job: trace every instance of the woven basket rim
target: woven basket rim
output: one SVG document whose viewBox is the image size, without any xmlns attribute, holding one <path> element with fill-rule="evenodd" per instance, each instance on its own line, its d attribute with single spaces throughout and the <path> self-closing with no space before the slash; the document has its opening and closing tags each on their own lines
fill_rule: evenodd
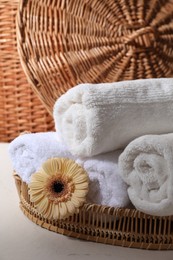
<svg viewBox="0 0 173 260">
<path fill-rule="evenodd" d="M 144 213 L 134 208 L 120 207 L 113 207 L 105 205 L 90 203 L 84 203 L 84 205 L 80 208 L 87 211 L 92 210 L 98 213 L 103 213 L 111 215 L 114 215 L 116 211 L 116 215 L 118 213 L 119 216 L 132 216 L 141 218 L 152 217 L 157 218 L 168 219 L 172 218 L 173 221 L 173 215 L 171 216 L 155 216 Z M 23 182 L 21 177 L 19 176 L 17 172 L 14 171 L 13 175 L 15 179 L 21 182 Z"/>
<path fill-rule="evenodd" d="M 64 220 L 52 220 L 46 219 L 42 216 L 39 213 L 29 199 L 28 188 L 27 184 L 20 178 L 16 172 L 14 172 L 14 177 L 16 186 L 20 200 L 20 207 L 24 214 L 33 222 L 42 227 L 54 232 L 77 238 L 100 243 L 129 247 L 147 249 L 168 250 L 173 249 L 173 216 L 159 217 L 144 214 L 135 209 L 117 208 L 117 209 L 100 205 L 90 204 L 84 204 L 84 206 L 80 208 L 78 213 Z"/>
</svg>

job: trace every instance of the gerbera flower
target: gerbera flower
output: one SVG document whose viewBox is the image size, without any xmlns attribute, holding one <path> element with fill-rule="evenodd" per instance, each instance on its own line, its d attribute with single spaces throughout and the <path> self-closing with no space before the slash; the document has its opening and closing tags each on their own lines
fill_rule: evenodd
<svg viewBox="0 0 173 260">
<path fill-rule="evenodd" d="M 85 201 L 88 190 L 88 176 L 84 169 L 72 160 L 64 158 L 52 158 L 43 163 L 42 168 L 36 173 L 31 176 L 31 181 L 29 184 L 29 189 L 30 199 L 34 204 L 37 209 L 44 217 L 52 219 L 63 219 L 78 212 L 79 207 L 82 206 Z"/>
</svg>

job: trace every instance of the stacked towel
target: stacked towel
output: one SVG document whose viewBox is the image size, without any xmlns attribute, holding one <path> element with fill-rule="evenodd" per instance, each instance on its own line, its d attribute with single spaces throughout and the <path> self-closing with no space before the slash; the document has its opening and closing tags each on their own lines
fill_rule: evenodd
<svg viewBox="0 0 173 260">
<path fill-rule="evenodd" d="M 128 192 L 130 199 L 135 207 L 139 210 L 143 212 L 148 214 L 161 216 L 173 215 L 173 134 L 168 134 L 166 135 L 148 135 L 140 137 L 130 143 L 126 148 L 119 158 L 119 172 L 124 180 L 129 186 L 128 188 Z"/>
<path fill-rule="evenodd" d="M 21 135 L 12 141 L 9 146 L 9 152 L 12 162 L 14 170 L 17 172 L 24 182 L 29 183 L 31 174 L 35 172 L 39 169 L 43 162 L 50 158 L 55 157 L 63 157 L 67 158 L 74 159 L 74 156 L 70 153 L 62 140 L 58 134 L 54 132 L 46 132 L 48 133 L 43 133 L 27 134 Z"/>
<path fill-rule="evenodd" d="M 57 157 L 63 157 L 72 159 L 82 166 L 87 172 L 90 180 L 88 197 L 87 198 L 88 202 L 115 207 L 127 207 L 129 204 L 129 197 L 134 206 L 139 210 L 148 214 L 160 216 L 173 215 L 173 134 L 169 134 L 173 129 L 173 79 L 147 79 L 105 84 L 82 84 L 70 90 L 57 100 L 54 109 L 54 117 L 57 133 L 53 132 L 21 135 L 10 144 L 9 151 L 14 168 L 24 182 L 29 183 L 32 174 L 39 170 L 43 162 L 50 158 Z M 121 151 L 117 149 L 126 147 L 124 151 L 120 156 Z M 147 134 L 160 134 L 165 133 L 164 135 L 144 135 Z"/>
<path fill-rule="evenodd" d="M 124 207 L 129 204 L 129 200 L 127 192 L 127 186 L 119 175 L 118 172 L 118 158 L 121 151 L 112 152 L 91 158 L 79 159 L 81 158 L 76 158 L 70 154 L 66 146 L 63 142 L 60 137 L 57 133 L 50 132 L 48 133 L 26 134 L 18 137 L 10 144 L 9 149 L 10 157 L 11 157 L 14 169 L 25 182 L 29 183 L 31 175 L 38 170 L 41 166 L 43 162 L 50 158 L 55 157 L 63 157 L 70 158 L 74 160 L 79 164 L 87 171 L 90 180 L 88 198 L 88 202 L 116 207 Z"/>
<path fill-rule="evenodd" d="M 60 131 L 72 154 L 83 157 L 95 155 L 115 150 L 115 149 L 124 148 L 129 142 L 138 137 L 147 134 L 157 134 L 173 132 L 173 79 L 146 79 L 144 80 L 136 80 L 113 83 L 97 84 L 82 84 L 71 89 L 57 100 L 54 107 L 54 118 L 57 131 Z"/>
<path fill-rule="evenodd" d="M 88 200 L 92 203 L 100 204 L 109 206 L 118 207 L 125 207 L 129 205 L 129 200 L 127 192 L 127 186 L 118 173 L 118 160 L 119 156 L 122 151 L 120 150 L 96 156 L 92 157 L 93 158 L 78 159 L 75 161 L 79 164 L 87 171 L 90 179 L 89 191 L 91 190 L 93 191 L 88 193 Z"/>
</svg>

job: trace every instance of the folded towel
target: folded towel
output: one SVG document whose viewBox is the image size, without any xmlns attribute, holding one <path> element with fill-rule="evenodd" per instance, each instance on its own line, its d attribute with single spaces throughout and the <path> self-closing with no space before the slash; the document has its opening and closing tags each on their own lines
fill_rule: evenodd
<svg viewBox="0 0 173 260">
<path fill-rule="evenodd" d="M 145 134 L 157 134 L 173 132 L 173 79 L 141 79 L 143 80 L 123 81 L 124 82 L 97 84 L 81 84 L 71 89 L 57 100 L 54 107 L 54 117 L 56 130 L 60 132 L 73 155 L 80 156 L 91 156 L 106 152 L 112 151 L 116 149 L 124 148 L 129 142 L 138 137 Z"/>
<path fill-rule="evenodd" d="M 53 132 L 49 133 L 26 134 L 18 137 L 10 144 L 9 149 L 10 157 L 11 157 L 14 169 L 25 182 L 29 183 L 31 175 L 37 171 L 41 166 L 43 162 L 50 158 L 55 157 L 63 157 L 70 158 L 74 160 L 84 168 L 87 172 L 89 176 L 90 183 L 89 184 L 89 191 L 87 199 L 89 203 L 90 202 L 97 204 L 107 205 L 115 207 L 124 207 L 129 204 L 129 200 L 127 192 L 127 186 L 119 175 L 117 170 L 118 166 L 118 158 L 121 151 L 117 151 L 105 154 L 91 158 L 79 159 L 81 158 L 75 158 L 71 155 L 58 134 Z"/>
<path fill-rule="evenodd" d="M 37 133 L 27 134 L 21 135 L 12 141 L 9 146 L 9 152 L 12 162 L 14 170 L 17 172 L 24 182 L 29 183 L 31 174 L 35 172 L 39 169 L 43 162 L 50 158 L 55 157 L 64 157 L 74 159 L 72 155 L 68 150 L 64 143 L 60 137 L 56 132 L 48 132 L 46 133 Z"/>
<path fill-rule="evenodd" d="M 136 208 L 141 211 L 153 215 L 162 216 L 173 215 L 173 134 L 168 134 L 164 135 L 148 135 L 140 137 L 130 143 L 126 148 L 119 158 L 119 172 L 124 181 L 129 185 L 128 189 L 128 193 L 131 201 Z"/>
<path fill-rule="evenodd" d="M 127 192 L 127 186 L 118 173 L 118 160 L 119 156 L 122 151 L 118 150 L 120 151 L 116 151 L 96 156 L 92 158 L 81 159 L 77 159 L 76 162 L 82 166 L 88 173 L 90 181 L 89 187 L 88 200 L 89 201 L 96 204 L 100 204 L 115 207 L 127 207 L 130 203 L 129 198 Z"/>
</svg>

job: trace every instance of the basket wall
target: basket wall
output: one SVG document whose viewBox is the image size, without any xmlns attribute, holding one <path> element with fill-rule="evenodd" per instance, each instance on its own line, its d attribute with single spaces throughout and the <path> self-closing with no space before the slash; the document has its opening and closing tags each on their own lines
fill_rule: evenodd
<svg viewBox="0 0 173 260">
<path fill-rule="evenodd" d="M 33 89 L 35 89 L 49 111 L 52 112 L 54 103 L 56 99 L 70 88 L 80 83 L 102 83 L 145 78 L 152 78 L 171 77 L 173 69 L 173 0 L 155 0 L 143 1 L 121 0 L 117 1 L 113 0 L 107 0 L 103 1 L 99 0 L 88 1 L 78 0 L 70 0 L 66 1 L 62 0 L 49 1 L 39 0 L 20 0 L 20 7 L 18 12 L 17 27 L 18 45 L 21 62 L 25 72 L 32 85 Z"/>
<path fill-rule="evenodd" d="M 12 140 L 22 132 L 26 130 L 34 132 L 42 132 L 52 130 L 54 126 L 52 118 L 48 113 L 36 95 L 30 87 L 27 80 L 22 68 L 20 62 L 17 51 L 16 36 L 16 16 L 18 4 L 19 0 L 10 0 L 6 1 L 4 0 L 0 0 L 0 142 L 8 142 Z"/>
<path fill-rule="evenodd" d="M 135 248 L 164 250 L 173 249 L 173 216 L 165 217 L 157 217 L 144 214 L 134 209 L 113 208 L 99 205 L 90 204 L 86 204 L 80 209 L 79 213 L 65 220 L 57 221 L 44 218 L 36 209 L 30 199 L 28 192 L 28 187 L 26 183 L 22 182 L 21 178 L 16 174 L 14 174 L 15 182 L 20 200 L 20 207 L 25 215 L 32 221 L 38 225 L 49 230 L 65 235 L 86 240 L 108 244 Z"/>
</svg>

